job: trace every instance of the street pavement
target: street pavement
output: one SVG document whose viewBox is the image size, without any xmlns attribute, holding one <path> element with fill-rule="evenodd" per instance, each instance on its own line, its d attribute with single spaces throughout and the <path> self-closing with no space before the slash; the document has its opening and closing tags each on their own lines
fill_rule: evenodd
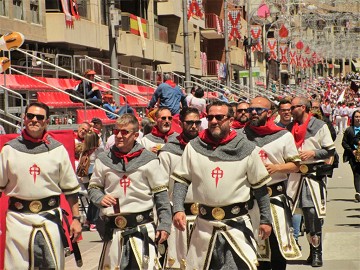
<svg viewBox="0 0 360 270">
<path fill-rule="evenodd" d="M 348 163 L 342 164 L 342 157 L 343 149 L 341 146 L 342 135 L 339 135 L 336 141 L 336 148 L 340 157 L 340 163 L 339 168 L 334 171 L 333 178 L 328 180 L 327 216 L 324 223 L 323 232 L 323 254 L 324 266 L 319 269 L 328 270 L 360 270 L 360 203 L 355 203 L 354 198 L 353 176 L 350 167 Z M 79 244 L 83 259 L 84 264 L 82 269 L 89 270 L 96 269 L 102 248 L 102 242 L 97 232 L 83 232 L 83 239 Z M 309 253 L 309 245 L 304 235 L 298 239 L 303 249 L 302 251 L 303 255 L 299 260 L 293 261 L 289 261 L 288 270 L 292 270 L 311 269 L 311 266 L 307 265 L 305 261 Z M 65 270 L 73 270 L 78 269 L 72 256 L 66 258 Z"/>
</svg>

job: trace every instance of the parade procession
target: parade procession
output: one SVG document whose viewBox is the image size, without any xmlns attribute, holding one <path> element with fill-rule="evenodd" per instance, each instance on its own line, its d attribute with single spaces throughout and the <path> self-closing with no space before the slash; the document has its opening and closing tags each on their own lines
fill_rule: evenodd
<svg viewBox="0 0 360 270">
<path fill-rule="evenodd" d="M 0 270 L 156 270 L 296 270 L 316 268 L 327 270 L 360 270 L 360 0 L 34 0 L 0 1 Z"/>
</svg>

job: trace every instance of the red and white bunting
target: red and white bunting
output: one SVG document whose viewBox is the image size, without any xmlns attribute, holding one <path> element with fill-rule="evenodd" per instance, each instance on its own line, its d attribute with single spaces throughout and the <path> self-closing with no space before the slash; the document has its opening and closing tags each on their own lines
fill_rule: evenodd
<svg viewBox="0 0 360 270">
<path fill-rule="evenodd" d="M 250 29 L 251 37 L 252 39 L 257 40 L 257 44 L 251 48 L 253 52 L 258 51 L 262 51 L 262 42 L 261 37 L 262 29 L 260 25 L 251 25 L 251 31 Z"/>
<path fill-rule="evenodd" d="M 196 17 L 202 19 L 203 19 L 204 15 L 203 0 L 188 0 L 187 2 L 188 10 L 187 14 L 188 20 L 192 17 Z"/>
<path fill-rule="evenodd" d="M 296 52 L 293 48 L 289 53 L 290 57 L 290 64 L 292 65 L 296 65 Z"/>
<path fill-rule="evenodd" d="M 274 38 L 269 38 L 267 42 L 267 47 L 270 54 L 269 61 L 270 59 L 277 60 L 277 40 Z"/>
<path fill-rule="evenodd" d="M 288 45 L 286 44 L 280 44 L 279 46 L 279 50 L 281 55 L 281 59 L 280 62 L 283 63 L 288 63 Z"/>
<path fill-rule="evenodd" d="M 241 14 L 239 10 L 233 10 L 228 12 L 228 24 L 229 30 L 228 28 L 229 36 L 229 40 L 233 40 L 235 39 L 240 40 L 241 38 L 241 33 L 240 35 L 241 27 Z"/>
<path fill-rule="evenodd" d="M 302 58 L 301 54 L 297 54 L 296 57 L 296 66 L 298 67 L 302 67 Z"/>
</svg>

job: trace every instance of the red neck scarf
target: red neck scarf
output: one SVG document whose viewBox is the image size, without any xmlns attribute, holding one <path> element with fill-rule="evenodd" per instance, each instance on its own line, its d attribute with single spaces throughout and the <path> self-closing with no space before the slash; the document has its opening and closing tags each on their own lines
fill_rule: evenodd
<svg viewBox="0 0 360 270">
<path fill-rule="evenodd" d="M 83 142 L 84 140 L 84 138 L 81 138 L 79 137 L 77 132 L 74 132 L 74 136 L 79 142 Z"/>
<path fill-rule="evenodd" d="M 254 126 L 249 123 L 247 123 L 247 126 L 257 134 L 261 136 L 273 134 L 279 131 L 284 130 L 286 129 L 276 125 L 272 119 L 268 119 L 265 125 L 261 126 Z"/>
<path fill-rule="evenodd" d="M 50 144 L 49 140 L 48 139 L 49 134 L 45 131 L 44 132 L 41 138 L 34 138 L 29 135 L 26 131 L 25 129 L 24 129 L 21 134 L 24 139 L 31 142 L 36 143 L 40 143 L 42 142 L 46 144 Z"/>
<path fill-rule="evenodd" d="M 171 80 L 166 80 L 168 81 L 163 82 L 169 85 L 173 88 L 177 85 Z"/>
<path fill-rule="evenodd" d="M 128 164 L 128 161 L 131 159 L 140 155 L 144 149 L 144 148 L 141 149 L 137 151 L 130 153 L 122 153 L 117 150 L 115 150 L 116 148 L 114 149 L 113 147 L 112 151 L 116 157 L 117 157 L 124 160 L 125 164 Z"/>
<path fill-rule="evenodd" d="M 207 129 L 199 133 L 199 138 L 206 143 L 212 146 L 213 148 L 214 149 L 218 147 L 219 145 L 223 145 L 226 144 L 232 140 L 237 136 L 237 132 L 235 130 L 231 130 L 227 137 L 223 138 L 221 141 L 217 142 L 212 139 L 209 131 Z"/>
<path fill-rule="evenodd" d="M 160 132 L 160 131 L 157 126 L 154 126 L 152 129 L 151 134 L 155 136 L 155 137 L 159 137 L 163 139 L 164 139 L 165 144 L 168 140 L 168 137 L 174 133 L 174 131 L 170 129 L 167 133 L 164 133 Z"/>
<path fill-rule="evenodd" d="M 246 123 L 242 123 L 238 121 L 234 120 L 231 127 L 234 129 L 240 129 L 244 127 L 245 127 Z"/>
<path fill-rule="evenodd" d="M 292 129 L 291 132 L 293 134 L 297 148 L 300 148 L 302 145 L 305 139 L 305 136 L 307 131 L 307 127 L 312 116 L 313 115 L 309 113 L 307 118 L 303 124 L 299 124 L 299 122 L 295 121 Z"/>
<path fill-rule="evenodd" d="M 182 147 L 185 147 L 187 145 L 188 141 L 188 140 L 184 135 L 182 132 L 180 135 L 175 138 L 178 139 L 179 142 Z"/>
</svg>

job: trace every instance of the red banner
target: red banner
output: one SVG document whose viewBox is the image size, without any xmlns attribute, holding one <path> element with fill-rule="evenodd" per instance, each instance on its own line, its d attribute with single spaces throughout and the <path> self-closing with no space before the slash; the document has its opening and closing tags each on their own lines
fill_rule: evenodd
<svg viewBox="0 0 360 270">
<path fill-rule="evenodd" d="M 251 31 L 250 29 L 251 37 L 252 39 L 257 40 L 257 44 L 251 48 L 253 52 L 258 51 L 262 51 L 262 44 L 261 39 L 262 29 L 260 25 L 251 25 Z"/>
<path fill-rule="evenodd" d="M 277 40 L 274 38 L 269 38 L 267 42 L 267 47 L 270 54 L 269 60 L 270 59 L 277 60 Z"/>
</svg>

